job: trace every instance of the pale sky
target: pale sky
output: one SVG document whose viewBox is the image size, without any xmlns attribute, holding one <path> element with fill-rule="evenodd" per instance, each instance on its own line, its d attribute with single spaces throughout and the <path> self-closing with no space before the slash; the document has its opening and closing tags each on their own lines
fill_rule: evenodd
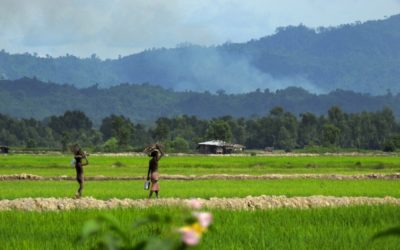
<svg viewBox="0 0 400 250">
<path fill-rule="evenodd" d="M 186 42 L 205 46 L 216 45 L 226 42 L 242 42 L 273 34 L 276 28 L 282 26 L 303 24 L 309 27 L 331 26 L 362 21 L 381 19 L 400 13 L 400 0 L 225 0 L 0 0 L 0 48 L 12 53 L 37 53 L 42 56 L 46 55 L 57 56 L 71 54 L 81 57 L 87 57 L 95 53 L 103 59 L 129 55 L 149 48 L 174 47 L 178 44 Z"/>
</svg>

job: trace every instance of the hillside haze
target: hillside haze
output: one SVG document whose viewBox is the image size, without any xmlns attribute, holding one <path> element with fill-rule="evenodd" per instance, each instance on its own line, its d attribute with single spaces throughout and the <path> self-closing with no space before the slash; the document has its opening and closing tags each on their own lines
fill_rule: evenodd
<svg viewBox="0 0 400 250">
<path fill-rule="evenodd" d="M 100 124 L 103 118 L 112 114 L 123 115 L 136 122 L 145 123 L 150 123 L 161 117 L 174 117 L 182 115 L 196 116 L 207 119 L 224 116 L 241 117 L 264 116 L 274 107 L 279 106 L 297 115 L 302 113 L 309 112 L 316 114 L 324 114 L 333 106 L 339 106 L 343 111 L 352 113 L 366 111 L 376 111 L 388 107 L 392 109 L 395 116 L 400 117 L 400 94 L 395 95 L 389 94 L 381 96 L 373 96 L 366 94 L 361 94 L 350 91 L 337 90 L 326 94 L 312 94 L 301 88 L 291 87 L 273 92 L 260 90 L 243 94 L 226 94 L 222 92 L 218 94 L 191 92 L 178 92 L 147 84 L 138 85 L 132 84 L 123 84 L 107 88 L 99 88 L 95 86 L 79 89 L 71 85 L 62 85 L 42 82 L 36 79 L 24 78 L 15 81 L 5 80 L 0 80 L 0 113 L 7 114 L 14 117 L 43 119 L 52 115 L 60 115 L 69 110 L 80 110 L 85 112 L 96 124 Z"/>
<path fill-rule="evenodd" d="M 325 93 L 338 89 L 349 90 L 376 95 L 386 94 L 389 89 L 394 93 L 400 92 L 400 14 L 383 20 L 351 24 L 330 28 L 310 29 L 304 26 L 291 26 L 277 29 L 276 34 L 244 43 L 228 43 L 213 47 L 204 47 L 186 44 L 170 49 L 163 48 L 150 50 L 113 60 L 101 60 L 94 55 L 90 58 L 81 59 L 72 55 L 55 58 L 49 57 L 43 58 L 28 54 L 10 54 L 4 51 L 0 51 L 0 78 L 12 80 L 24 77 L 35 77 L 43 81 L 49 81 L 61 84 L 68 83 L 80 88 L 88 87 L 98 83 L 100 87 L 108 87 L 123 83 L 150 83 L 174 90 L 211 91 L 223 90 L 229 93 L 242 93 L 256 90 L 257 88 L 274 90 L 294 86 L 301 87 L 313 93 Z"/>
</svg>

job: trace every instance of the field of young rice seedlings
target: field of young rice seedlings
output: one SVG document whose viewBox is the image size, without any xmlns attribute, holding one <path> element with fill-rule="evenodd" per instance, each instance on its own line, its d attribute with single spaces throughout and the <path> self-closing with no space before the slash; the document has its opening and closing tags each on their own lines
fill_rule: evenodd
<svg viewBox="0 0 400 250">
<path fill-rule="evenodd" d="M 400 181 L 396 180 L 336 180 L 314 179 L 283 179 L 281 180 L 193 180 L 189 181 L 169 180 L 160 180 L 160 197 L 165 198 L 186 198 L 239 197 L 269 195 L 284 195 L 289 197 L 298 196 L 324 195 L 329 196 L 354 196 L 383 197 L 387 196 L 400 197 Z M 0 181 L 0 199 L 11 199 L 27 197 L 73 197 L 79 185 L 74 181 Z M 147 198 L 148 192 L 143 189 L 143 181 L 86 181 L 83 195 L 99 199 L 122 198 L 140 199 Z"/>
<path fill-rule="evenodd" d="M 98 239 L 93 239 L 83 243 L 76 242 L 86 221 L 105 214 L 114 216 L 127 231 L 132 244 L 157 233 L 164 235 L 175 232 L 183 213 L 188 213 L 183 206 L 173 207 L 179 199 L 201 198 L 210 202 L 204 209 L 209 210 L 214 216 L 212 229 L 204 235 L 200 249 L 392 249 L 398 249 L 400 238 L 391 237 L 370 241 L 375 232 L 400 225 L 400 205 L 400 186 L 400 158 L 396 155 L 362 155 L 350 156 L 328 155 L 312 156 L 298 155 L 258 156 L 171 156 L 162 158 L 159 164 L 161 190 L 159 202 L 150 206 L 145 199 L 148 194 L 143 188 L 143 181 L 147 171 L 149 158 L 144 156 L 93 155 L 89 158 L 90 165 L 84 168 L 86 180 L 83 194 L 85 198 L 78 200 L 72 199 L 78 187 L 75 179 L 75 169 L 70 165 L 71 155 L 16 155 L 0 156 L 0 235 L 1 249 L 89 249 Z M 150 214 L 171 217 L 173 226 L 153 224 L 145 225 L 135 231 L 131 227 L 133 222 Z M 66 202 L 77 204 L 88 202 L 112 202 L 132 204 L 128 206 L 102 206 L 102 211 L 78 206 L 71 210 L 64 209 Z M 358 204 L 334 199 L 327 201 L 323 197 L 341 197 L 345 199 L 381 199 L 380 203 L 363 202 Z M 316 196 L 321 198 L 317 206 L 301 205 L 302 199 Z M 4 205 L 21 199 L 24 203 L 21 210 L 12 204 L 10 211 L 4 211 Z M 39 180 L 18 179 L 22 173 L 35 175 Z M 235 207 L 231 200 L 236 198 L 247 203 Z M 38 208 L 49 203 L 53 211 Z M 296 209 L 288 207 L 314 207 L 310 209 Z M 224 205 L 212 204 L 221 201 Z M 381 204 L 368 206 L 359 204 Z M 334 207 L 335 201 L 339 207 Z"/>
<path fill-rule="evenodd" d="M 203 235 L 198 249 L 398 249 L 400 238 L 390 237 L 371 241 L 371 237 L 377 232 L 392 226 L 398 225 L 400 221 L 400 208 L 392 206 L 357 206 L 355 207 L 326 208 L 302 210 L 296 209 L 283 209 L 248 211 L 209 210 L 213 216 L 212 228 Z M 76 210 L 64 212 L 24 212 L 14 211 L 0 212 L 0 240 L 2 249 L 88 249 L 93 246 L 96 239 L 82 243 L 76 241 L 81 232 L 84 222 L 101 214 L 105 214 L 113 216 L 121 227 L 128 232 L 128 238 L 131 244 L 161 232 L 161 237 L 175 232 L 176 228 L 180 226 L 182 214 L 188 213 L 182 209 L 176 208 L 155 207 L 148 209 L 119 209 L 102 211 L 96 210 Z M 159 216 L 170 216 L 172 220 L 172 225 L 154 223 L 145 224 L 138 229 L 132 229 L 132 224 L 139 219 L 154 213 Z"/>
<path fill-rule="evenodd" d="M 364 155 L 350 156 L 324 155 L 312 156 L 290 155 L 278 156 L 182 156 L 168 156 L 161 159 L 159 165 L 161 174 L 170 175 L 197 175 L 220 174 L 247 174 L 251 175 L 274 174 L 294 174 L 298 173 L 302 174 L 306 173 L 317 174 L 346 174 L 391 173 L 400 172 L 400 158 L 396 155 Z M 60 176 L 65 175 L 70 176 L 74 176 L 74 168 L 70 166 L 72 155 L 0 155 L 0 175 L 5 175 L 26 173 L 43 176 Z M 149 158 L 145 156 L 92 155 L 89 158 L 90 165 L 85 168 L 85 175 L 88 176 L 146 176 Z"/>
</svg>

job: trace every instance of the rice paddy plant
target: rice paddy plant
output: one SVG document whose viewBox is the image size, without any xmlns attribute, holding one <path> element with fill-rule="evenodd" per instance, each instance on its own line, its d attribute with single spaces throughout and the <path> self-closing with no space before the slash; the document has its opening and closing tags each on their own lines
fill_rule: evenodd
<svg viewBox="0 0 400 250">
<path fill-rule="evenodd" d="M 193 181 L 161 180 L 160 183 L 161 188 L 160 197 L 190 198 L 195 197 L 207 198 L 214 197 L 239 197 L 266 195 L 303 196 L 318 195 L 343 196 L 359 196 L 382 197 L 387 196 L 400 197 L 400 182 L 396 180 L 380 180 L 376 179 L 366 180 L 330 180 L 308 179 L 283 179 L 281 180 L 197 180 Z M 77 182 L 71 181 L 0 181 L 0 199 L 12 199 L 24 197 L 73 197 L 78 186 Z M 84 196 L 92 196 L 99 199 L 122 198 L 130 198 L 134 199 L 147 198 L 148 192 L 143 189 L 143 181 L 87 181 L 83 192 Z"/>
<path fill-rule="evenodd" d="M 172 156 L 164 157 L 160 162 L 160 166 L 161 174 L 195 175 L 216 174 L 247 174 L 256 175 L 274 173 L 292 174 L 293 173 L 339 173 L 346 174 L 369 173 L 389 173 L 400 172 L 400 158 L 395 155 L 384 156 L 380 155 L 373 156 L 369 155 L 361 156 L 291 156 L 259 156 L 255 157 L 245 156 Z M 0 174 L 12 174 L 27 173 L 45 176 L 58 176 L 65 175 L 70 176 L 74 175 L 74 168 L 70 166 L 71 155 L 12 155 L 4 156 L 3 154 L 0 158 Z M 145 156 L 92 155 L 89 159 L 90 165 L 86 167 L 86 176 L 93 176 L 100 175 L 109 176 L 142 176 L 146 174 L 149 159 Z"/>
<path fill-rule="evenodd" d="M 400 239 L 395 237 L 382 238 L 372 241 L 372 237 L 378 232 L 386 228 L 398 225 L 400 218 L 400 208 L 392 206 L 356 206 L 355 207 L 327 208 L 301 210 L 295 209 L 284 209 L 244 211 L 211 210 L 213 217 L 213 229 L 205 235 L 198 249 L 398 249 Z M 150 236 L 169 231 L 163 224 L 146 224 L 139 230 L 132 230 L 132 224 L 139 219 L 154 214 L 160 216 L 170 216 L 173 221 L 179 221 L 183 212 L 180 208 L 155 207 L 147 209 L 83 210 L 59 212 L 26 212 L 14 211 L 0 212 L 0 239 L 2 249 L 88 249 L 94 246 L 96 239 L 82 243 L 77 241 L 85 222 L 101 215 L 113 216 L 118 222 L 120 227 L 128 232 L 128 239 L 134 244 Z"/>
<path fill-rule="evenodd" d="M 358 206 L 353 207 L 311 209 L 307 210 L 285 209 L 245 211 L 212 210 L 214 218 L 214 229 L 204 237 L 199 249 L 398 249 L 400 239 L 395 237 L 387 237 L 371 240 L 374 235 L 387 229 L 394 228 L 400 224 L 400 208 L 392 206 Z M 169 216 L 176 222 L 182 215 L 182 208 L 160 207 L 154 207 L 145 209 L 79 210 L 56 212 L 28 212 L 14 211 L 0 212 L 0 249 L 89 249 L 98 241 L 96 237 L 83 243 L 76 242 L 85 222 L 102 215 L 112 215 L 128 233 L 130 241 L 134 244 L 159 233 L 166 233 L 169 229 L 162 225 L 147 225 L 138 230 L 131 230 L 133 221 L 154 214 L 161 216 Z M 211 174 L 248 174 L 255 175 L 273 173 L 338 173 L 347 174 L 370 173 L 389 173 L 400 172 L 400 158 L 393 156 L 264 156 L 247 157 L 243 156 L 173 156 L 163 158 L 160 162 L 160 174 L 200 175 Z M 335 180 L 313 179 L 251 180 L 205 180 L 183 181 L 161 179 L 161 197 L 178 197 L 183 198 L 238 197 L 265 195 L 307 196 L 311 195 L 360 196 L 382 197 L 387 196 L 400 197 L 400 182 L 396 180 Z M 0 174 L 30 173 L 45 176 L 75 175 L 75 169 L 69 165 L 71 155 L 9 155 L 0 157 Z M 13 199 L 23 197 L 72 197 L 78 187 L 76 181 L 0 181 L 0 199 Z M 148 158 L 139 156 L 94 156 L 90 157 L 90 164 L 85 170 L 85 176 L 145 176 L 147 170 Z M 100 199 L 119 198 L 145 198 L 148 194 L 143 189 L 143 181 L 86 181 L 84 195 Z"/>
</svg>

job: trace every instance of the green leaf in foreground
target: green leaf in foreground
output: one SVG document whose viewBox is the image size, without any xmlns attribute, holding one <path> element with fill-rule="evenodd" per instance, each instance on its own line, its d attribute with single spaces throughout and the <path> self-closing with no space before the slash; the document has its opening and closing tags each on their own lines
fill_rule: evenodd
<svg viewBox="0 0 400 250">
<path fill-rule="evenodd" d="M 117 221 L 114 217 L 107 215 L 101 215 L 94 219 L 90 220 L 85 223 L 82 230 L 81 234 L 78 238 L 78 242 L 83 242 L 88 240 L 93 237 L 100 236 L 100 239 L 97 245 L 94 249 L 121 249 L 121 246 L 129 244 L 129 238 L 126 233 L 122 230 Z"/>
<path fill-rule="evenodd" d="M 396 236 L 400 237 L 400 226 L 396 226 L 377 233 L 372 237 L 372 240 L 377 240 L 375 239 L 391 236 Z"/>
</svg>

